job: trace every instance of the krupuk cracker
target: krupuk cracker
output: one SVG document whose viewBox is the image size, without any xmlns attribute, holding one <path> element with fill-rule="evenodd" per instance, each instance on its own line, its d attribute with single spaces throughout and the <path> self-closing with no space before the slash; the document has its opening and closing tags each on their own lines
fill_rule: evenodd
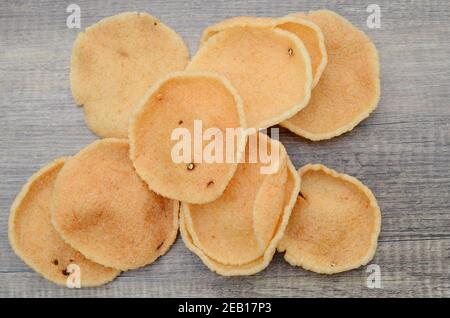
<svg viewBox="0 0 450 318">
<path fill-rule="evenodd" d="M 323 33 L 328 57 L 328 62 L 319 82 L 312 92 L 311 98 L 307 106 L 292 117 L 280 124 L 298 135 L 311 140 L 320 140 L 329 139 L 349 131 L 370 115 L 377 105 L 380 97 L 380 70 L 378 54 L 374 44 L 364 33 L 338 14 L 327 10 L 313 11 L 306 16 L 302 15 L 319 26 Z"/>
<path fill-rule="evenodd" d="M 179 202 L 162 197 L 148 189 L 147 185 L 137 175 L 129 158 L 128 140 L 107 138 L 90 144 L 69 160 L 61 170 L 56 181 L 51 204 L 52 221 L 57 231 L 65 241 L 88 258 L 100 264 L 125 271 L 152 263 L 160 256 L 166 253 L 175 240 L 178 229 L 178 218 Z"/>
<path fill-rule="evenodd" d="M 78 35 L 73 47 L 71 62 L 70 78 L 72 93 L 77 104 L 83 106 L 85 118 L 88 127 L 96 134 L 101 137 L 127 137 L 128 123 L 134 108 L 148 88 L 159 79 L 171 72 L 183 70 L 187 64 L 189 59 L 188 49 L 179 35 L 156 18 L 144 12 L 127 12 L 104 19 L 89 27 Z"/>
<path fill-rule="evenodd" d="M 311 62 L 308 52 L 300 39 L 291 32 L 256 23 L 238 27 L 228 28 L 215 35 L 202 45 L 187 67 L 191 71 L 210 71 L 220 73 L 229 79 L 242 98 L 248 127 L 257 128 L 266 128 L 276 124 L 292 116 L 306 106 L 309 100 L 312 83 L 312 75 Z"/>
<path fill-rule="evenodd" d="M 302 187 L 283 238 L 278 245 L 278 250 L 285 253 L 285 259 L 292 265 L 299 266 L 311 271 L 324 274 L 333 274 L 357 268 L 368 263 L 375 254 L 381 222 L 381 215 L 379 207 L 375 198 L 371 191 L 358 180 L 350 176 L 342 174 L 318 164 L 303 166 L 299 171 L 302 182 Z"/>
<path fill-rule="evenodd" d="M 244 150 L 246 138 L 245 130 L 246 124 L 241 98 L 226 78 L 217 74 L 208 72 L 178 72 L 171 74 L 154 85 L 146 94 L 131 121 L 129 134 L 130 144 L 130 157 L 137 172 L 152 190 L 166 197 L 192 203 L 204 203 L 213 201 L 222 194 L 233 175 Z"/>
<path fill-rule="evenodd" d="M 60 158 L 44 167 L 34 174 L 23 187 L 13 203 L 9 220 L 9 240 L 14 251 L 22 260 L 34 270 L 48 280 L 61 286 L 76 287 L 90 287 L 102 285 L 114 279 L 121 271 L 97 264 L 87 259 L 79 252 L 75 250 L 62 239 L 54 228 L 51 222 L 50 203 L 53 192 L 55 181 L 59 172 L 69 158 Z M 73 286 L 67 284 L 70 275 L 78 275 L 73 278 Z"/>
</svg>

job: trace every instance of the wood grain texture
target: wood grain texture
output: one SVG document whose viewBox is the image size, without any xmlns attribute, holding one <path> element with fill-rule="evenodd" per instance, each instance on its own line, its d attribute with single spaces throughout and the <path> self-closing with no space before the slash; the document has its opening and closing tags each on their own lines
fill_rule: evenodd
<svg viewBox="0 0 450 318">
<path fill-rule="evenodd" d="M 307 163 L 316 162 L 357 177 L 373 190 L 381 207 L 383 218 L 379 247 L 373 263 L 380 265 L 382 273 L 382 289 L 370 289 L 366 287 L 367 274 L 364 268 L 332 276 L 322 276 L 289 266 L 279 254 L 266 270 L 254 276 L 229 278 L 220 277 L 209 271 L 198 258 L 185 248 L 180 238 L 168 254 L 152 265 L 140 270 L 123 273 L 116 281 L 99 288 L 80 290 L 70 290 L 52 285 L 30 270 L 11 250 L 7 236 L 9 208 L 15 196 L 32 173 L 56 157 L 73 154 L 96 138 L 84 125 L 82 109 L 75 106 L 71 96 L 68 77 L 71 46 L 79 30 L 66 28 L 66 6 L 71 2 L 59 1 L 4 1 L 0 2 L 0 235 L 0 296 L 77 297 L 91 296 L 162 297 L 253 296 L 300 297 L 325 296 L 450 297 L 450 36 L 450 1 L 339 1 L 262 0 L 217 1 L 207 0 L 185 1 L 75 1 L 81 8 L 83 28 L 104 17 L 124 11 L 148 11 L 179 32 L 188 44 L 191 54 L 195 54 L 202 30 L 210 24 L 236 15 L 280 16 L 292 12 L 327 8 L 336 11 L 364 30 L 372 38 L 380 53 L 382 73 L 382 99 L 376 112 L 351 132 L 329 141 L 315 143 L 306 141 L 283 129 L 280 138 L 286 146 L 296 167 Z M 375 2 L 382 8 L 381 29 L 369 30 L 366 26 L 366 6 Z"/>
</svg>

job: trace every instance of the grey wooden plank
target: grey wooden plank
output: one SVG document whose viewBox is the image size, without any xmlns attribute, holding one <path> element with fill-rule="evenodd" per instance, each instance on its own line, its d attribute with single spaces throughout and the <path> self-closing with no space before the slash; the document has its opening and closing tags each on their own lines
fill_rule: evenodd
<svg viewBox="0 0 450 318">
<path fill-rule="evenodd" d="M 175 29 L 186 40 L 192 55 L 196 51 L 202 30 L 208 25 L 228 17 L 239 15 L 277 16 L 292 12 L 327 8 L 337 11 L 368 33 L 379 49 L 382 69 L 382 99 L 375 113 L 351 132 L 329 141 L 314 143 L 306 141 L 282 129 L 280 139 L 286 146 L 296 167 L 311 162 L 319 162 L 357 177 L 373 190 L 382 208 L 383 218 L 380 246 L 374 261 L 382 269 L 383 287 L 380 291 L 368 289 L 365 284 L 367 273 L 362 269 L 329 277 L 306 272 L 287 265 L 279 254 L 266 271 L 252 277 L 224 278 L 209 272 L 195 256 L 190 253 L 179 239 L 171 251 L 155 264 L 140 270 L 125 273 L 115 281 L 103 287 L 78 291 L 57 287 L 40 278 L 23 264 L 10 249 L 7 237 L 7 222 L 10 204 L 26 179 L 37 169 L 55 157 L 73 154 L 96 138 L 84 125 L 82 110 L 73 104 L 68 79 L 70 52 L 77 30 L 68 29 L 65 24 L 67 3 L 59 1 L 0 1 L 0 296 L 158 296 L 361 296 L 450 296 L 450 199 L 450 90 L 450 3 L 446 1 L 377 1 L 382 10 L 382 29 L 368 30 L 365 24 L 367 5 L 374 1 L 302 1 L 292 0 L 270 1 L 266 0 L 212 1 L 98 1 L 75 1 L 82 9 L 82 27 L 87 26 L 104 17 L 124 11 L 139 10 L 150 12 Z"/>
<path fill-rule="evenodd" d="M 184 255 L 186 250 L 180 239 L 170 253 L 152 265 L 140 270 L 132 271 L 123 274 L 113 282 L 105 286 L 80 290 L 71 290 L 61 287 L 56 287 L 31 271 L 1 273 L 0 285 L 10 292 L 4 294 L 11 296 L 22 297 L 32 295 L 42 297 L 60 297 L 64 296 L 77 297 L 161 297 L 274 297 L 284 296 L 295 297 L 314 297 L 318 296 L 331 297 L 393 297 L 397 296 L 410 297 L 439 297 L 448 296 L 450 282 L 441 275 L 448 267 L 450 240 L 434 240 L 381 242 L 374 263 L 379 264 L 381 268 L 382 289 L 368 289 L 366 283 L 368 275 L 364 268 L 332 276 L 326 276 L 304 271 L 289 265 L 282 259 L 281 255 L 277 255 L 266 270 L 254 276 L 242 277 L 221 277 L 209 271 L 195 255 L 189 254 Z M 446 255 L 440 254 L 446 250 Z"/>
</svg>

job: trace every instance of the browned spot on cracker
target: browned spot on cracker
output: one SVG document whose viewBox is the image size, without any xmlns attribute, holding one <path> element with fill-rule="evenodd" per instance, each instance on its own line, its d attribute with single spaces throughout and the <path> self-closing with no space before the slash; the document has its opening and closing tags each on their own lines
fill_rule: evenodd
<svg viewBox="0 0 450 318">
<path fill-rule="evenodd" d="M 122 50 L 118 50 L 118 54 L 122 57 L 127 58 L 129 58 L 129 55 L 126 51 Z"/>
</svg>

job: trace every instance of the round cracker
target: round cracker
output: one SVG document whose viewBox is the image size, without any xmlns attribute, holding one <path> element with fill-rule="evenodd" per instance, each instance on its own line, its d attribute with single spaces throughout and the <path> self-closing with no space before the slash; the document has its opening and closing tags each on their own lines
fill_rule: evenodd
<svg viewBox="0 0 450 318">
<path fill-rule="evenodd" d="M 136 104 L 149 87 L 159 79 L 170 72 L 183 70 L 188 63 L 189 55 L 186 45 L 178 34 L 156 18 L 144 12 L 128 12 L 106 18 L 91 26 L 79 34 L 73 46 L 70 76 L 72 93 L 77 104 L 83 105 L 86 123 L 91 130 L 100 137 L 127 137 L 128 122 Z"/>
<path fill-rule="evenodd" d="M 265 128 L 276 124 L 292 116 L 304 107 L 309 101 L 312 82 L 312 73 L 309 55 L 302 42 L 293 34 L 287 31 L 269 27 L 263 24 L 250 24 L 242 27 L 227 28 L 209 39 L 199 50 L 188 65 L 187 70 L 202 71 L 213 71 L 225 75 L 237 89 L 243 100 L 245 113 L 248 127 L 259 128 Z"/>
<path fill-rule="evenodd" d="M 222 21 L 207 28 L 203 33 L 201 41 L 202 46 L 211 37 L 224 30 L 232 27 L 253 25 L 268 26 L 274 27 L 288 31 L 296 35 L 303 43 L 310 56 L 312 69 L 313 82 L 311 87 L 315 87 L 319 81 L 322 73 L 326 66 L 327 62 L 327 55 L 325 45 L 324 37 L 319 27 L 314 23 L 297 14 L 279 18 L 253 17 L 235 17 Z"/>
<path fill-rule="evenodd" d="M 53 225 L 66 242 L 92 260 L 103 265 L 123 270 L 134 269 L 151 263 L 168 251 L 175 240 L 178 228 L 178 215 L 179 203 L 162 197 L 151 191 L 136 173 L 129 158 L 129 148 L 127 140 L 119 139 L 103 139 L 90 144 L 67 162 L 57 177 L 51 207 Z"/>
<path fill-rule="evenodd" d="M 375 198 L 371 191 L 358 180 L 350 176 L 338 173 L 319 164 L 303 166 L 299 171 L 302 182 L 302 188 L 287 228 L 283 238 L 279 243 L 278 250 L 285 253 L 285 259 L 289 263 L 317 273 L 332 274 L 350 270 L 367 264 L 374 257 L 381 225 L 381 215 L 379 207 Z"/>
<path fill-rule="evenodd" d="M 294 116 L 280 124 L 298 135 L 311 140 L 320 140 L 329 139 L 352 130 L 356 125 L 369 116 L 376 107 L 380 97 L 380 74 L 378 53 L 375 46 L 367 36 L 344 18 L 333 12 L 325 10 L 321 10 L 308 14 L 307 18 L 318 25 L 324 34 L 328 60 L 328 64 L 321 77 L 320 81 L 313 91 L 308 105 Z"/>
<path fill-rule="evenodd" d="M 129 137 L 130 141 L 130 157 L 133 162 L 137 172 L 152 190 L 166 197 L 182 201 L 194 203 L 203 203 L 210 202 L 218 198 L 224 191 L 236 170 L 237 164 L 245 148 L 245 131 L 246 125 L 242 102 L 236 91 L 225 77 L 209 72 L 175 72 L 161 80 L 148 91 L 137 111 L 130 123 Z M 234 160 L 226 160 L 227 140 L 223 137 L 222 149 L 223 158 L 217 162 L 208 162 L 206 157 L 197 159 L 193 156 L 195 151 L 194 140 L 197 134 L 194 130 L 194 124 L 196 120 L 201 120 L 202 129 L 201 134 L 211 128 L 217 131 L 223 136 L 227 135 L 225 130 L 233 128 L 242 130 L 238 136 L 234 138 L 233 151 Z M 174 150 L 181 141 L 172 137 L 174 132 L 181 128 L 190 135 L 191 154 L 186 161 L 177 162 L 173 156 L 180 152 Z M 209 142 L 204 141 L 200 154 L 204 153 Z"/>
<path fill-rule="evenodd" d="M 263 255 L 252 261 L 245 264 L 235 265 L 223 264 L 213 259 L 204 253 L 202 249 L 195 245 L 188 227 L 186 224 L 186 211 L 182 209 L 180 213 L 180 232 L 183 240 L 188 249 L 197 255 L 209 269 L 223 276 L 230 276 L 253 275 L 265 269 L 271 261 L 278 243 L 283 236 L 300 187 L 300 179 L 291 161 L 287 158 L 288 175 L 285 186 L 285 191 L 283 195 L 284 201 L 284 206 L 281 218 L 277 224 L 274 234 Z"/>
<path fill-rule="evenodd" d="M 60 158 L 44 167 L 34 174 L 30 178 L 17 196 L 12 206 L 9 221 L 9 239 L 14 252 L 31 268 L 48 280 L 62 286 L 67 286 L 67 280 L 69 275 L 68 266 L 73 263 L 79 266 L 80 282 L 81 287 L 88 287 L 99 286 L 113 280 L 121 271 L 97 264 L 87 259 L 79 252 L 75 250 L 62 240 L 51 223 L 50 202 L 56 177 L 68 158 Z"/>
</svg>

